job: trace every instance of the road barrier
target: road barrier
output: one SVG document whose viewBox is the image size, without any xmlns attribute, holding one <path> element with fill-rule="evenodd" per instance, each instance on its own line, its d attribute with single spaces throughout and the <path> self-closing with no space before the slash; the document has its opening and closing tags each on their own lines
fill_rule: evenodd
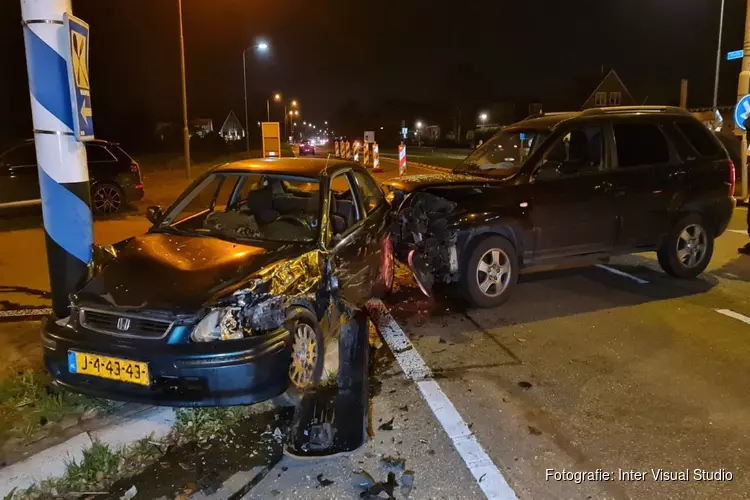
<svg viewBox="0 0 750 500">
<path fill-rule="evenodd" d="M 363 163 L 365 167 L 369 166 L 370 162 L 370 154 L 369 143 L 365 142 L 363 145 Z"/>
<path fill-rule="evenodd" d="M 402 143 L 399 147 L 398 151 L 399 155 L 399 175 L 401 176 L 405 175 L 407 168 L 407 164 L 406 145 Z"/>
<path fill-rule="evenodd" d="M 373 143 L 373 170 L 374 172 L 378 172 L 382 171 L 381 166 L 380 168 L 379 151 L 379 147 L 377 143 Z"/>
<path fill-rule="evenodd" d="M 360 153 L 359 155 L 360 147 L 360 146 L 358 142 L 356 142 L 354 143 L 353 154 L 353 158 L 355 162 L 358 162 L 359 161 Z"/>
<path fill-rule="evenodd" d="M 344 149 L 345 151 L 344 155 L 345 159 L 352 159 L 351 145 L 349 141 L 347 141 L 343 144 L 345 145 Z"/>
<path fill-rule="evenodd" d="M 340 148 L 339 141 L 334 141 L 334 154 L 336 158 L 341 158 Z"/>
</svg>

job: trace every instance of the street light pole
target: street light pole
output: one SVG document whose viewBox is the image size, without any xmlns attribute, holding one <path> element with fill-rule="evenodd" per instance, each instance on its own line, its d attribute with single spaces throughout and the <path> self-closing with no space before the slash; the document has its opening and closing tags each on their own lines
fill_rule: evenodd
<svg viewBox="0 0 750 500">
<path fill-rule="evenodd" d="M 718 97 L 719 77 L 722 47 L 723 23 L 724 14 L 725 0 L 721 0 L 720 17 L 718 36 L 718 40 L 715 70 L 715 76 L 713 100 L 713 109 L 716 110 L 718 106 Z"/>
<path fill-rule="evenodd" d="M 179 27 L 181 66 L 182 109 L 183 117 L 183 133 L 185 164 L 185 175 L 189 181 L 191 177 L 190 140 L 188 124 L 187 96 L 186 81 L 186 69 L 183 27 L 182 4 L 182 0 L 178 0 L 179 22 Z"/>
<path fill-rule="evenodd" d="M 245 115 L 245 125 L 246 147 L 248 153 L 250 152 L 249 127 L 248 103 L 247 88 L 246 54 L 247 49 L 243 50 L 243 71 L 244 93 Z"/>
<path fill-rule="evenodd" d="M 270 99 L 267 99 L 267 121 L 270 122 Z"/>
</svg>

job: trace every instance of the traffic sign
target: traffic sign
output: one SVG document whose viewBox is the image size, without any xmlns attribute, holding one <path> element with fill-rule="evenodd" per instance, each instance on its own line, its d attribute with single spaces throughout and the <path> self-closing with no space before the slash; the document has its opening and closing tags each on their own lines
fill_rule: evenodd
<svg viewBox="0 0 750 500">
<path fill-rule="evenodd" d="M 365 131 L 364 134 L 364 142 L 367 143 L 374 143 L 375 141 L 375 132 L 373 131 Z"/>
<path fill-rule="evenodd" d="M 94 132 L 91 102 L 89 71 L 89 25 L 80 19 L 68 13 L 64 13 L 64 22 L 68 52 L 66 59 L 68 68 L 69 84 L 74 122 L 74 131 L 77 141 L 88 141 L 94 139 Z"/>
<path fill-rule="evenodd" d="M 740 49 L 740 50 L 731 51 L 727 53 L 727 59 L 728 61 L 733 60 L 740 59 L 744 57 L 744 50 Z"/>
<path fill-rule="evenodd" d="M 735 109 L 734 115 L 735 125 L 742 130 L 746 132 L 745 121 L 750 115 L 750 94 L 741 98 L 737 105 Z"/>
</svg>

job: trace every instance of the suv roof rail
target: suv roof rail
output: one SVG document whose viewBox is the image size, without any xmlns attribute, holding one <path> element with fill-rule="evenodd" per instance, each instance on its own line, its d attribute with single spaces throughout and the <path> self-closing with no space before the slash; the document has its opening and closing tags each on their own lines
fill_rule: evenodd
<svg viewBox="0 0 750 500">
<path fill-rule="evenodd" d="M 584 115 L 590 115 L 613 114 L 627 112 L 658 113 L 667 113 L 690 114 L 686 109 L 674 106 L 627 106 L 607 107 L 593 108 L 582 111 Z"/>
<path fill-rule="evenodd" d="M 577 113 L 574 111 L 560 111 L 558 112 L 541 112 L 536 114 L 532 114 L 526 117 L 523 121 L 538 118 L 544 117 L 548 116 L 563 115 L 574 113 Z"/>
</svg>

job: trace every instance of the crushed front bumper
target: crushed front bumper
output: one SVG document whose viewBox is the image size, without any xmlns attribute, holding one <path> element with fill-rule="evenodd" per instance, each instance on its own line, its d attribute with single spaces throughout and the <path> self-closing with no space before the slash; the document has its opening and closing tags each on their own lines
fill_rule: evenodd
<svg viewBox="0 0 750 500">
<path fill-rule="evenodd" d="M 291 358 L 291 337 L 288 331 L 282 329 L 266 334 L 235 341 L 222 341 L 200 344 L 169 344 L 147 339 L 124 339 L 61 325 L 51 318 L 43 324 L 42 333 L 45 366 L 58 385 L 90 396 L 167 406 L 222 406 L 251 404 L 267 400 L 287 390 L 289 362 Z M 68 372 L 68 354 L 71 350 L 148 363 L 150 384 L 145 386 Z"/>
</svg>

